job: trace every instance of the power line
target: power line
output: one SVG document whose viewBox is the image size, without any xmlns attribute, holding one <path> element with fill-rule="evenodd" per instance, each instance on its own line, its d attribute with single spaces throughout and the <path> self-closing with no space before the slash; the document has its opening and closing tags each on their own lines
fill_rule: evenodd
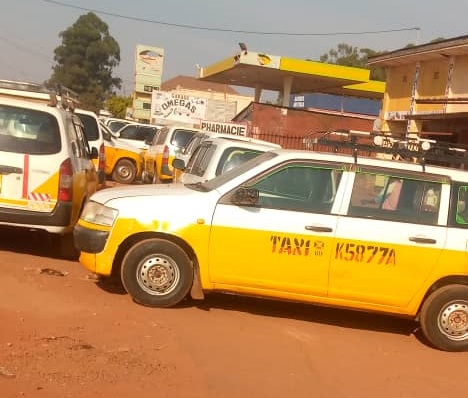
<svg viewBox="0 0 468 398">
<path fill-rule="evenodd" d="M 407 31 L 420 31 L 420 27 L 410 27 L 394 29 L 371 31 L 349 32 L 343 31 L 343 32 L 313 33 L 285 32 L 273 32 L 251 31 L 228 29 L 212 27 L 190 25 L 173 23 L 130 16 L 126 16 L 101 10 L 94 9 L 77 6 L 72 5 L 53 0 L 42 0 L 44 2 L 65 7 L 91 12 L 124 19 L 155 24 L 172 27 L 184 29 L 198 30 L 248 34 L 254 35 L 287 36 L 301 36 L 305 37 L 309 36 L 332 36 L 355 35 L 378 34 Z"/>
</svg>

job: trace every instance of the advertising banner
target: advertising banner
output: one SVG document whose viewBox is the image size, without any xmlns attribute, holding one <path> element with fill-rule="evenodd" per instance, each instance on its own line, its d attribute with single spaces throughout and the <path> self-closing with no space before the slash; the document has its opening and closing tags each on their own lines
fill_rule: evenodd
<svg viewBox="0 0 468 398">
<path fill-rule="evenodd" d="M 182 123 L 187 124 L 199 124 L 201 119 L 205 119 L 207 104 L 207 100 L 204 98 L 196 97 L 169 92 L 157 91 L 152 91 L 151 114 L 151 119 L 155 119 Z"/>
</svg>

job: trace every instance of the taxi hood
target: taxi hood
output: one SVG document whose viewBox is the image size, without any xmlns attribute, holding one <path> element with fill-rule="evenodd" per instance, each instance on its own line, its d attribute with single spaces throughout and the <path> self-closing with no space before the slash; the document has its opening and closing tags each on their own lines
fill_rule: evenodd
<svg viewBox="0 0 468 398">
<path fill-rule="evenodd" d="M 182 195 L 194 192 L 180 183 L 173 183 L 171 184 L 166 184 L 146 185 L 136 186 L 114 187 L 101 190 L 92 195 L 91 200 L 99 203 L 104 204 L 111 200 L 123 198 L 134 197 L 155 196 L 178 195 Z"/>
</svg>

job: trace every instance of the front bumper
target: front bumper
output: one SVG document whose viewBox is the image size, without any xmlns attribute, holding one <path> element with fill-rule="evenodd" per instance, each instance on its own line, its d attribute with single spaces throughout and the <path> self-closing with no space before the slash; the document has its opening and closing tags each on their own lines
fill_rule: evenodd
<svg viewBox="0 0 468 398">
<path fill-rule="evenodd" d="M 73 232 L 74 240 L 75 247 L 79 250 L 83 252 L 92 253 L 98 253 L 102 252 L 106 244 L 107 240 L 109 236 L 109 231 L 105 231 L 90 229 L 77 224 L 74 228 Z"/>
</svg>

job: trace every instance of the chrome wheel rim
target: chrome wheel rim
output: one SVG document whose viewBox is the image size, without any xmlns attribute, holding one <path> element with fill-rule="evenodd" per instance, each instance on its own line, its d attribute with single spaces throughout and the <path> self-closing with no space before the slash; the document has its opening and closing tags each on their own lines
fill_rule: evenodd
<svg viewBox="0 0 468 398">
<path fill-rule="evenodd" d="M 180 272 L 176 262 L 169 257 L 158 254 L 144 259 L 139 265 L 137 269 L 137 280 L 140 288 L 149 294 L 154 295 L 166 295 L 172 292 L 178 284 L 180 279 Z"/>
<path fill-rule="evenodd" d="M 468 302 L 463 300 L 458 300 L 447 304 L 446 306 L 441 309 L 439 316 L 439 330 L 451 340 L 458 341 L 467 339 L 468 335 Z"/>
<path fill-rule="evenodd" d="M 127 179 L 131 176 L 132 172 L 130 168 L 126 166 L 119 166 L 117 171 L 119 175 L 122 179 Z"/>
</svg>

